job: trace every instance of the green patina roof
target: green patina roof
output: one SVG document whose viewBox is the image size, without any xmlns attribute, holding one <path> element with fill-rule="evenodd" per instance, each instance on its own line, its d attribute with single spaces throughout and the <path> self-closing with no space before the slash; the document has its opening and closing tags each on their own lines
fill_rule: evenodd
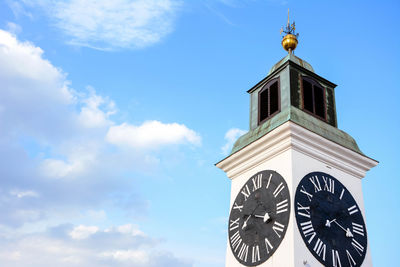
<svg viewBox="0 0 400 267">
<path fill-rule="evenodd" d="M 267 77 L 253 87 L 248 91 L 253 98 L 258 98 L 258 90 L 260 90 L 262 83 L 270 77 L 275 77 L 279 75 L 281 83 L 281 111 L 257 127 L 257 121 L 253 122 L 251 117 L 250 131 L 239 138 L 234 145 L 231 152 L 233 154 L 248 145 L 262 137 L 284 123 L 290 121 L 323 137 L 358 153 L 363 155 L 354 139 L 348 134 L 341 130 L 335 127 L 338 124 L 334 123 L 330 124 L 315 117 L 303 111 L 297 106 L 291 103 L 291 90 L 300 90 L 297 88 L 291 88 L 291 74 L 287 68 L 292 65 L 300 71 L 308 74 L 332 87 L 332 91 L 336 85 L 315 74 L 314 70 L 310 64 L 292 54 L 288 54 L 272 67 Z M 250 114 L 254 116 L 253 120 L 257 120 L 258 108 L 257 106 L 258 100 L 251 101 Z M 290 63 L 296 63 L 291 65 Z M 334 107 L 334 101 L 332 105 Z"/>
<path fill-rule="evenodd" d="M 285 62 L 290 60 L 291 61 L 304 68 L 312 72 L 314 72 L 314 70 L 312 66 L 307 62 L 304 60 L 303 60 L 292 54 L 288 54 L 287 56 L 283 58 L 271 68 L 268 74 L 268 75 L 272 73 L 285 63 Z"/>
<path fill-rule="evenodd" d="M 352 150 L 363 155 L 354 139 L 346 133 L 306 113 L 295 107 L 291 106 L 290 108 L 282 111 L 261 125 L 242 136 L 237 140 L 232 149 L 231 154 L 236 152 L 265 135 L 274 129 L 288 121 L 291 121 L 309 130 L 334 142 Z"/>
</svg>

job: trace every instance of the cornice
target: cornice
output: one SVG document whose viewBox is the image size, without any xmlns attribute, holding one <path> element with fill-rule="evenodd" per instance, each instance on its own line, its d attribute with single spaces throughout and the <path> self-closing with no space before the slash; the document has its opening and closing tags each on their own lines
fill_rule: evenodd
<svg viewBox="0 0 400 267">
<path fill-rule="evenodd" d="M 233 179 L 245 171 L 258 165 L 290 149 L 292 149 L 321 161 L 330 166 L 341 170 L 361 179 L 364 177 L 367 171 L 378 164 L 378 162 L 370 158 L 355 152 L 308 130 L 290 121 L 288 121 L 257 140 L 219 162 L 215 165 L 225 172 L 230 179 Z"/>
</svg>

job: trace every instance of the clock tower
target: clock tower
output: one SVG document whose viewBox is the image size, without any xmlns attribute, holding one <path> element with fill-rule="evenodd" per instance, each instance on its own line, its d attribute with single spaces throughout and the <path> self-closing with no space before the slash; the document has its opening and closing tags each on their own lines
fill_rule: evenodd
<svg viewBox="0 0 400 267">
<path fill-rule="evenodd" d="M 370 169 L 379 163 L 363 154 L 354 139 L 348 134 L 337 127 L 337 121 L 335 101 L 335 84 L 318 75 L 310 64 L 293 54 L 298 42 L 298 36 L 295 32 L 295 24 L 289 24 L 289 17 L 282 41 L 282 45 L 288 54 L 271 68 L 267 76 L 250 89 L 250 130 L 236 141 L 229 156 L 216 164 L 231 180 L 230 212 L 228 226 L 228 240 L 226 256 L 226 266 L 301 267 L 319 267 L 372 266 L 369 242 L 365 220 L 365 213 L 361 180 Z"/>
</svg>

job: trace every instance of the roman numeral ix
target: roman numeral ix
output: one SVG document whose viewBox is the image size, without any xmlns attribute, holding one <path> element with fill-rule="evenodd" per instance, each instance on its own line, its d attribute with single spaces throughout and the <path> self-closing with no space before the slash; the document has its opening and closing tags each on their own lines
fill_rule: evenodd
<svg viewBox="0 0 400 267">
<path fill-rule="evenodd" d="M 310 215 L 310 206 L 302 206 L 298 201 L 297 203 L 297 214 L 303 216 L 307 218 L 308 218 L 312 217 Z"/>
</svg>

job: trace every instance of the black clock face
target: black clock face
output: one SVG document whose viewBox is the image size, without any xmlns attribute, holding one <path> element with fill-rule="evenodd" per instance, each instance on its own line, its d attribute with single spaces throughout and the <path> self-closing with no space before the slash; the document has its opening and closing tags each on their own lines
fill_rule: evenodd
<svg viewBox="0 0 400 267">
<path fill-rule="evenodd" d="M 266 261 L 276 251 L 284 237 L 288 226 L 290 210 L 290 198 L 288 188 L 284 179 L 279 173 L 269 170 L 265 170 L 254 175 L 247 181 L 238 194 L 234 202 L 230 213 L 228 229 L 230 246 L 233 253 L 237 260 L 242 264 L 248 266 L 253 266 L 258 265 Z"/>
<path fill-rule="evenodd" d="M 367 234 L 365 224 L 359 207 L 349 191 L 336 179 L 328 174 L 320 172 L 313 172 L 306 175 L 300 182 L 297 188 L 295 196 L 295 214 L 298 228 L 305 243 L 310 251 L 324 266 L 331 267 L 361 266 L 366 254 L 367 246 Z"/>
</svg>

